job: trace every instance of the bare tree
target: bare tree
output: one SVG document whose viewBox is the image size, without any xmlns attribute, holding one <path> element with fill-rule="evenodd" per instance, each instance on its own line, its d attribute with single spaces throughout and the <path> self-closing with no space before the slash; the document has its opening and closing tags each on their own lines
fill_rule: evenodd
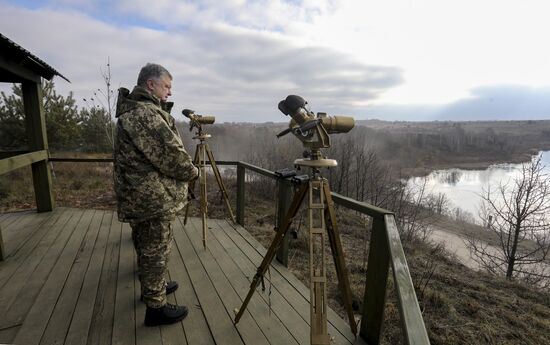
<svg viewBox="0 0 550 345">
<path fill-rule="evenodd" d="M 108 121 L 106 126 L 104 126 L 104 132 L 112 148 L 114 144 L 114 135 L 113 116 L 116 108 L 117 96 L 112 88 L 112 79 L 110 63 L 110 59 L 108 56 L 106 69 L 100 68 L 100 72 L 105 85 L 105 89 L 98 88 L 97 90 L 93 92 L 93 96 L 89 100 L 83 99 L 92 113 L 92 108 L 97 112 L 105 113 L 108 117 Z"/>
<path fill-rule="evenodd" d="M 541 160 L 541 155 L 530 162 L 522 165 L 521 174 L 511 182 L 500 184 L 494 193 L 490 188 L 484 189 L 480 218 L 497 240 L 494 246 L 487 243 L 470 237 L 466 241 L 474 260 L 478 262 L 482 268 L 496 274 L 504 275 L 509 279 L 519 278 L 545 286 L 549 286 L 550 278 L 550 271 L 548 262 L 550 246 L 550 176 L 544 173 L 544 166 Z"/>
</svg>

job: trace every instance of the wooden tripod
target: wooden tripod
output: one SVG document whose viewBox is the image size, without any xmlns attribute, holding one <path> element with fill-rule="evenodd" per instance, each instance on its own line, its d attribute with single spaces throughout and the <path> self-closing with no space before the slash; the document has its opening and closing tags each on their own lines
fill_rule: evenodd
<svg viewBox="0 0 550 345">
<path fill-rule="evenodd" d="M 308 195 L 309 255 L 310 281 L 310 324 L 311 328 L 310 337 L 312 345 L 330 345 L 330 337 L 327 330 L 326 274 L 325 269 L 325 233 L 328 233 L 331 250 L 335 265 L 339 283 L 352 332 L 357 335 L 357 328 L 351 304 L 351 291 L 341 243 L 336 221 L 336 216 L 329 186 L 328 181 L 318 175 L 318 169 L 313 167 L 314 175 L 306 184 L 302 184 L 294 196 L 289 209 L 251 283 L 249 291 L 240 309 L 236 311 L 235 324 L 239 321 L 257 287 L 272 261 L 297 212 L 307 193 Z"/>
<path fill-rule="evenodd" d="M 215 161 L 213 154 L 208 145 L 206 139 L 212 136 L 208 134 L 201 133 L 193 138 L 194 139 L 199 139 L 199 144 L 197 144 L 193 163 L 199 168 L 199 176 L 197 180 L 194 180 L 189 183 L 190 192 L 194 190 L 195 183 L 198 179 L 200 188 L 200 209 L 202 217 L 202 223 L 203 247 L 206 248 L 207 220 L 208 205 L 207 198 L 207 181 L 206 166 L 207 156 L 211 166 L 218 185 L 223 197 L 225 205 L 229 213 L 231 219 L 235 224 L 235 218 L 230 205 L 227 191 L 221 178 L 221 175 Z M 188 215 L 190 204 L 189 201 L 186 206 L 184 222 L 185 226 L 187 223 Z"/>
</svg>

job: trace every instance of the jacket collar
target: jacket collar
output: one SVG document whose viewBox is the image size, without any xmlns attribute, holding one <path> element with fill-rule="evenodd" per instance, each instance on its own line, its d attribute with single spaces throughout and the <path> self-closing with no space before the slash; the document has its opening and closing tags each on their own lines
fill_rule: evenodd
<svg viewBox="0 0 550 345">
<path fill-rule="evenodd" d="M 119 88 L 119 92 L 117 102 L 116 117 L 137 107 L 138 102 L 152 103 L 158 106 L 163 110 L 170 113 L 174 103 L 162 101 L 143 87 L 139 86 L 135 86 L 131 93 L 127 88 Z"/>
</svg>

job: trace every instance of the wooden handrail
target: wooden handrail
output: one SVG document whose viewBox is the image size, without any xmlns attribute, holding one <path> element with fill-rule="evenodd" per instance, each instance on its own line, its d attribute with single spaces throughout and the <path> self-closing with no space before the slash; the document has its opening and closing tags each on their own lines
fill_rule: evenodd
<svg viewBox="0 0 550 345">
<path fill-rule="evenodd" d="M 40 150 L 27 153 L 17 155 L 6 158 L 0 160 L 0 175 L 4 174 L 9 172 L 38 162 L 43 161 L 48 159 L 48 150 Z"/>
</svg>

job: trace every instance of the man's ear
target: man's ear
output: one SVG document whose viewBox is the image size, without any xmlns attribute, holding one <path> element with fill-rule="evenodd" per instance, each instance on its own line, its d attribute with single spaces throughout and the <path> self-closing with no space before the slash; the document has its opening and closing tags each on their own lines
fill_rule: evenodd
<svg viewBox="0 0 550 345">
<path fill-rule="evenodd" d="M 148 90 L 153 90 L 154 88 L 154 80 L 150 79 L 146 81 L 146 85 Z"/>
</svg>

